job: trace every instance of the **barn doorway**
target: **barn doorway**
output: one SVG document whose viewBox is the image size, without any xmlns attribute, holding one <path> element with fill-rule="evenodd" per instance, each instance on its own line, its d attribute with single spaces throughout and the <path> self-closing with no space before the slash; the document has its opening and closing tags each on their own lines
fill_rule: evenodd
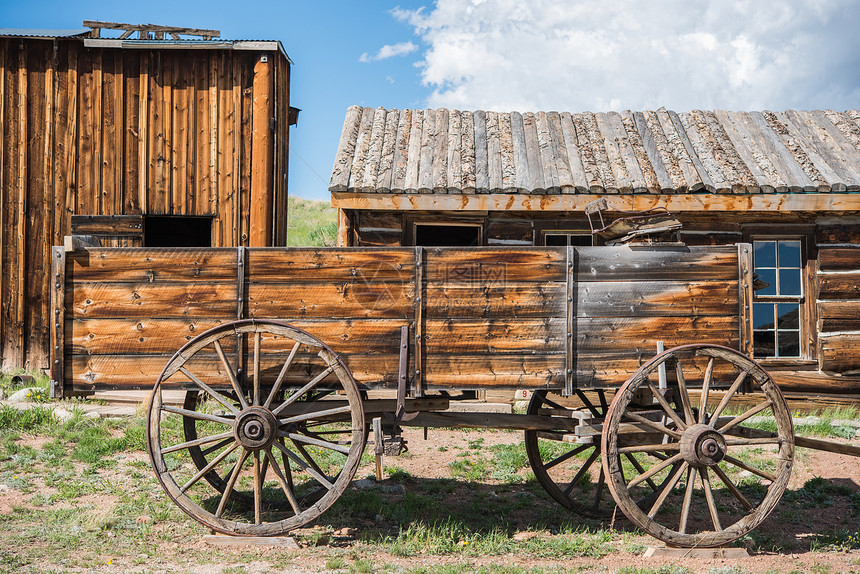
<svg viewBox="0 0 860 574">
<path fill-rule="evenodd" d="M 145 247 L 212 247 L 212 217 L 200 216 L 144 216 L 144 239 L 143 243 Z"/>
</svg>

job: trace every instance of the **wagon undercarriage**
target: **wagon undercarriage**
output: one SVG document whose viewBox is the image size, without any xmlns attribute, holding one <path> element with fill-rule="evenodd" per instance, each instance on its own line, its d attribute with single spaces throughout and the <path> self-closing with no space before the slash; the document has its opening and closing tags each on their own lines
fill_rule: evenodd
<svg viewBox="0 0 860 574">
<path fill-rule="evenodd" d="M 666 543 L 681 546 L 721 546 L 745 534 L 761 523 L 779 501 L 789 479 L 796 444 L 860 456 L 860 448 L 795 437 L 787 404 L 772 377 L 739 349 L 700 342 L 705 331 L 718 342 L 743 348 L 747 326 L 739 311 L 751 289 L 742 246 L 706 250 L 621 248 L 497 250 L 364 250 L 357 256 L 346 250 L 239 250 L 237 296 L 239 320 L 210 317 L 213 327 L 198 335 L 139 341 L 164 350 L 148 354 L 121 332 L 128 324 L 146 332 L 145 316 L 164 324 L 179 324 L 172 307 L 178 303 L 205 313 L 207 292 L 198 290 L 204 270 L 166 250 L 161 261 L 129 262 L 120 250 L 88 250 L 86 259 L 76 254 L 64 279 L 75 304 L 57 307 L 71 343 L 63 360 L 65 393 L 72 394 L 112 384 L 123 375 L 105 369 L 100 349 L 130 347 L 117 361 L 137 361 L 141 376 L 160 366 L 149 408 L 147 441 L 152 464 L 167 494 L 187 513 L 213 530 L 235 535 L 277 536 L 309 523 L 329 508 L 350 484 L 371 436 L 377 451 L 399 450 L 399 426 L 519 429 L 524 431 L 524 444 L 535 478 L 556 501 L 579 514 L 602 517 L 617 507 L 636 525 Z M 528 388 L 533 392 L 526 414 L 446 413 L 450 390 Z M 163 401 L 164 389 L 186 389 L 186 402 L 181 408 Z M 679 345 L 655 356 L 644 349 L 658 339 Z M 389 389 L 396 398 L 367 400 L 366 390 Z M 211 276 L 205 285 L 217 299 L 224 291 Z M 112 347 L 99 339 L 110 328 L 118 329 Z M 92 284 L 97 277 L 122 278 L 103 288 Z M 190 255 L 211 261 L 214 249 Z M 366 269 L 372 254 L 386 263 Z M 110 297 L 129 290 L 130 302 Z"/>
</svg>

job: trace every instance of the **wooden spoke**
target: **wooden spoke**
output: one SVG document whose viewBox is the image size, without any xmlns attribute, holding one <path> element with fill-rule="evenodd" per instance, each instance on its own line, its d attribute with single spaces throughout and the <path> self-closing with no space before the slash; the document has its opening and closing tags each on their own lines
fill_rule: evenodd
<svg viewBox="0 0 860 574">
<path fill-rule="evenodd" d="M 649 518 L 654 518 L 668 496 L 677 484 L 681 477 L 684 471 L 688 466 L 688 462 L 682 462 L 675 470 L 667 481 L 662 487 L 659 495 L 648 513 Z"/>
<path fill-rule="evenodd" d="M 755 507 L 747 500 L 736 486 L 719 466 L 716 465 L 711 467 L 715 473 L 746 510 L 751 510 Z"/>
<path fill-rule="evenodd" d="M 672 430 L 671 430 L 658 422 L 648 419 L 634 412 L 626 412 L 624 417 L 640 423 L 661 433 L 669 436 L 677 440 L 680 440 L 681 434 Z"/>
<path fill-rule="evenodd" d="M 292 441 L 321 447 L 339 452 L 344 454 L 348 454 L 350 450 L 350 446 L 330 442 L 295 433 L 279 433 L 279 436 L 282 436 L 286 438 L 290 438 Z"/>
<path fill-rule="evenodd" d="M 304 386 L 289 397 L 280 405 L 275 409 L 272 410 L 273 414 L 276 416 L 286 408 L 297 400 L 310 390 L 327 376 L 333 372 L 334 367 L 330 365 L 321 373 L 310 381 Z"/>
<path fill-rule="evenodd" d="M 633 454 L 629 453 L 625 453 L 626 458 L 630 461 L 633 466 L 640 474 L 644 474 L 646 472 L 642 465 L 638 462 Z M 650 486 L 652 490 L 656 491 L 658 488 L 651 478 L 647 478 L 646 483 Z"/>
<path fill-rule="evenodd" d="M 656 457 L 661 452 L 680 451 L 680 443 L 668 443 L 664 444 L 659 444 L 633 445 L 619 448 L 618 452 L 622 454 L 627 453 L 635 453 L 639 452 L 654 453 Z"/>
<path fill-rule="evenodd" d="M 225 354 L 219 340 L 214 340 L 214 346 L 232 386 L 243 409 L 248 408 L 249 405 L 244 395 L 244 393 L 234 371 Z"/>
<path fill-rule="evenodd" d="M 741 384 L 749 375 L 749 371 L 742 371 L 736 378 L 730 387 L 725 393 L 722 399 L 711 416 L 710 419 L 714 425 L 718 420 L 723 411 L 737 391 Z"/>
<path fill-rule="evenodd" d="M 223 513 L 227 503 L 231 496 L 237 479 L 245 462 L 251 452 L 243 449 L 243 450 L 239 458 L 231 473 L 215 514 L 215 516 L 220 518 Z"/>
<path fill-rule="evenodd" d="M 207 466 L 202 469 L 183 485 L 180 489 L 181 492 L 185 492 L 194 484 L 207 473 L 214 468 L 239 446 L 238 443 L 234 443 L 210 462 Z"/>
<path fill-rule="evenodd" d="M 255 331 L 254 336 L 253 374 L 253 405 L 258 406 L 261 404 L 261 387 L 260 374 L 261 348 L 262 333 L 259 331 Z M 255 460 L 259 461 L 259 456 L 255 454 Z"/>
<path fill-rule="evenodd" d="M 686 385 L 681 360 L 676 360 L 676 376 L 679 388 L 679 393 L 681 402 L 687 425 L 691 425 L 695 424 L 695 420 L 690 401 L 689 393 Z"/>
<path fill-rule="evenodd" d="M 325 477 L 314 469 L 297 455 L 278 442 L 274 442 L 275 446 L 279 448 L 289 459 L 295 463 L 311 476 L 318 482 L 323 485 L 326 489 L 330 490 L 335 486 Z"/>
<path fill-rule="evenodd" d="M 229 433 L 229 438 L 226 438 L 222 441 L 206 449 L 202 449 L 201 453 L 205 456 L 214 452 L 225 446 L 234 440 L 232 433 Z"/>
<path fill-rule="evenodd" d="M 768 400 L 748 410 L 734 418 L 717 430 L 724 433 L 734 426 L 744 421 L 762 411 L 772 406 L 772 400 Z"/>
<path fill-rule="evenodd" d="M 687 426 L 678 416 L 659 391 L 653 384 L 651 381 L 646 379 L 645 382 L 648 387 L 651 391 L 654 397 L 669 417 L 675 422 L 679 429 L 683 430 L 687 428 Z"/>
<path fill-rule="evenodd" d="M 350 405 L 330 409 L 322 410 L 286 418 L 280 419 L 280 423 L 284 425 L 317 419 L 321 418 L 350 412 Z M 272 412 L 277 415 L 277 412 L 273 411 Z M 325 424 L 324 421 L 319 424 Z"/>
<path fill-rule="evenodd" d="M 703 485 L 703 487 L 708 508 L 716 531 L 720 531 L 722 530 L 716 506 L 707 471 L 705 468 L 700 468 L 699 471 Z"/>
<path fill-rule="evenodd" d="M 600 454 L 599 450 L 595 449 L 591 454 L 587 460 L 575 475 L 565 490 L 564 493 L 568 495 L 577 483 L 582 479 L 586 472 L 592 465 Z"/>
<path fill-rule="evenodd" d="M 640 483 L 653 476 L 678 461 L 682 460 L 683 456 L 679 453 L 657 464 L 656 464 L 645 472 L 635 477 L 627 484 L 627 488 L 629 489 L 634 487 Z"/>
<path fill-rule="evenodd" d="M 287 483 L 283 473 L 281 471 L 270 448 L 265 449 L 265 456 L 277 478 L 283 492 L 296 515 L 301 514 L 301 508 L 293 492 L 292 485 Z"/>
<path fill-rule="evenodd" d="M 715 361 L 715 357 L 711 357 L 708 362 L 704 375 L 703 384 L 700 397 L 699 417 L 698 424 L 705 424 L 705 418 L 707 415 L 707 411 L 708 397 L 713 376 L 713 370 Z"/>
<path fill-rule="evenodd" d="M 682 506 L 679 527 L 678 531 L 683 534 L 686 530 L 692 498 L 695 486 L 695 482 L 697 474 L 692 467 L 688 467 L 687 472 L 685 493 Z"/>
<path fill-rule="evenodd" d="M 584 405 L 590 412 L 595 418 L 601 418 L 602 415 L 595 407 L 587 397 L 581 390 L 575 390 L 576 395 L 582 401 Z"/>
<path fill-rule="evenodd" d="M 312 469 L 322 476 L 328 479 L 327 475 L 321 468 L 316 461 L 304 447 L 300 442 L 292 441 L 293 445 Z"/>
<path fill-rule="evenodd" d="M 230 419 L 196 411 L 186 409 L 169 405 L 162 405 L 161 410 L 194 419 L 210 421 L 232 426 L 233 421 Z"/>
<path fill-rule="evenodd" d="M 599 506 L 604 485 L 605 485 L 605 477 L 604 470 L 601 465 L 598 481 L 595 489 L 595 493 L 593 505 L 592 504 L 593 508 L 597 508 Z"/>
<path fill-rule="evenodd" d="M 296 342 L 293 347 L 280 372 L 264 404 L 265 408 L 269 408 L 272 402 L 277 395 L 282 385 L 288 371 L 301 344 L 300 342 Z"/>
<path fill-rule="evenodd" d="M 238 409 L 236 409 L 228 398 L 214 390 L 183 366 L 179 370 L 188 377 L 205 392 L 226 408 L 234 415 L 238 415 L 239 413 Z"/>
<path fill-rule="evenodd" d="M 548 470 L 557 465 L 588 449 L 593 447 L 595 445 L 587 444 L 585 445 L 581 445 L 565 453 L 545 464 L 544 468 Z"/>
<path fill-rule="evenodd" d="M 170 446 L 166 448 L 161 449 L 161 453 L 164 454 L 190 448 L 190 447 L 197 446 L 227 439 L 231 439 L 233 435 L 232 432 L 221 433 L 221 434 L 204 437 Z M 226 444 L 226 442 L 221 445 Z"/>
<path fill-rule="evenodd" d="M 725 455 L 723 460 L 753 474 L 757 475 L 770 481 L 775 481 L 776 477 L 764 470 L 759 469 L 729 455 Z"/>
</svg>

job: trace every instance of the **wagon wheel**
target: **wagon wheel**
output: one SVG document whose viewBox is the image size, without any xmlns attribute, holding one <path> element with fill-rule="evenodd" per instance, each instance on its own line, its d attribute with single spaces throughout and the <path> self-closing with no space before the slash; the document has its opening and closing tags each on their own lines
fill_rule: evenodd
<svg viewBox="0 0 860 574">
<path fill-rule="evenodd" d="M 619 506 L 632 522 L 658 539 L 675 546 L 719 546 L 741 537 L 763 521 L 779 501 L 789 479 L 794 453 L 793 427 L 786 403 L 776 384 L 758 364 L 736 351 L 725 347 L 696 344 L 667 350 L 643 365 L 619 390 L 609 409 L 603 430 L 604 466 L 609 488 Z M 644 504 L 634 501 L 646 481 L 665 480 L 655 501 Z M 734 408 L 740 414 L 726 415 L 728 402 L 740 393 L 753 391 L 753 405 Z M 662 364 L 674 382 L 665 398 L 657 388 L 656 375 Z M 772 417 L 774 422 L 764 425 L 767 430 L 753 427 L 750 418 L 756 416 Z M 637 468 L 625 467 L 620 456 L 631 454 L 638 462 Z M 638 444 L 628 444 L 623 437 L 639 436 Z M 691 388 L 698 391 L 698 398 L 690 393 Z"/>
<path fill-rule="evenodd" d="M 538 482 L 554 499 L 565 507 L 579 514 L 596 518 L 607 518 L 616 506 L 607 488 L 601 460 L 601 435 L 597 434 L 588 438 L 574 437 L 573 433 L 558 431 L 551 432 L 527 430 L 525 434 L 525 445 L 530 464 Z M 543 390 L 535 391 L 529 403 L 527 414 L 560 417 L 568 420 L 579 418 L 591 419 L 590 424 L 599 425 L 603 423 L 608 407 L 604 390 L 598 389 L 596 402 L 589 399 L 585 393 L 577 390 L 577 395 L 584 404 L 582 408 L 569 408 L 562 405 L 563 399 L 556 394 Z M 649 489 L 641 494 L 643 498 L 642 503 L 653 500 L 660 486 L 649 480 Z"/>
<path fill-rule="evenodd" d="M 185 345 L 168 363 L 156 383 L 148 411 L 147 443 L 151 460 L 163 488 L 182 510 L 211 529 L 233 535 L 278 536 L 314 520 L 335 502 L 351 480 L 359 463 L 365 441 L 364 415 L 358 388 L 348 370 L 331 350 L 313 335 L 279 322 L 251 320 L 233 322 L 209 330 Z M 162 394 L 165 384 L 195 384 L 207 399 L 198 410 L 164 405 Z M 230 363 L 240 334 L 249 337 L 249 380 L 240 380 Z M 194 431 L 189 432 L 187 420 L 195 421 Z"/>
</svg>

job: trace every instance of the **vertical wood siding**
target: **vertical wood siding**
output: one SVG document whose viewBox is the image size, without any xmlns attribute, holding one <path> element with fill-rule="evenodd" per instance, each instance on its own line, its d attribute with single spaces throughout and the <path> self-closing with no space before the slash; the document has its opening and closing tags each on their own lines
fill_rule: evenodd
<svg viewBox="0 0 860 574">
<path fill-rule="evenodd" d="M 47 368 L 49 337 L 48 313 L 50 286 L 50 252 L 70 231 L 71 215 L 192 215 L 213 217 L 212 246 L 286 245 L 289 63 L 281 53 L 219 50 L 145 50 L 85 48 L 79 39 L 0 39 L 0 260 L 0 368 Z M 250 207 L 260 204 L 260 212 L 252 222 Z"/>
</svg>

